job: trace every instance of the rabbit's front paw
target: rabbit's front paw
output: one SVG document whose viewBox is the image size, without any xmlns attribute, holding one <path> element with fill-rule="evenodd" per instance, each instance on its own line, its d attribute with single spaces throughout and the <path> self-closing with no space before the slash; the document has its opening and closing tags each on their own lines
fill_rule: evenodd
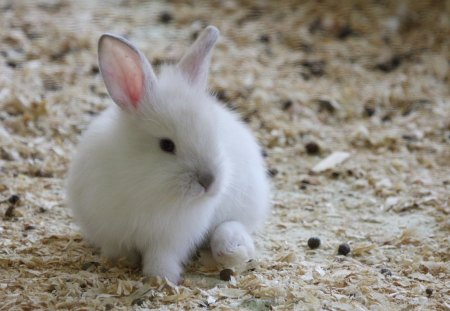
<svg viewBox="0 0 450 311">
<path fill-rule="evenodd" d="M 243 263 L 252 258 L 254 254 L 254 246 L 253 241 L 243 225 L 238 222 L 232 221 L 229 222 L 225 222 L 217 227 L 211 239 L 211 249 L 213 258 L 219 263 L 226 267 L 232 267 Z"/>
</svg>

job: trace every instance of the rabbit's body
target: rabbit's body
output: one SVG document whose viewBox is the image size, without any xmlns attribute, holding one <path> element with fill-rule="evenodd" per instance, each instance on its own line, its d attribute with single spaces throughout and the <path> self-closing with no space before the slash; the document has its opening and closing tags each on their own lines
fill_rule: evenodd
<svg viewBox="0 0 450 311">
<path fill-rule="evenodd" d="M 181 272 L 181 266 L 195 248 L 206 239 L 210 240 L 214 258 L 224 264 L 232 264 L 253 254 L 253 243 L 249 235 L 263 222 L 269 209 L 269 187 L 259 146 L 248 128 L 231 112 L 201 88 L 195 87 L 183 71 L 174 66 L 163 67 L 157 81 L 151 72 L 145 72 L 145 86 L 140 90 L 137 102 L 131 106 L 124 101 L 133 102 L 136 88 L 120 84 L 125 93 L 115 94 L 108 79 L 118 79 L 114 72 L 108 77 L 110 66 L 108 62 L 102 69 L 108 89 L 119 106 L 111 106 L 92 122 L 81 141 L 78 152 L 70 169 L 68 183 L 68 202 L 87 239 L 102 249 L 102 253 L 111 258 L 126 256 L 134 262 L 141 254 L 145 274 L 166 276 L 173 281 L 177 281 Z M 106 60 L 115 59 L 115 53 Z M 161 146 L 163 140 L 169 146 Z"/>
</svg>

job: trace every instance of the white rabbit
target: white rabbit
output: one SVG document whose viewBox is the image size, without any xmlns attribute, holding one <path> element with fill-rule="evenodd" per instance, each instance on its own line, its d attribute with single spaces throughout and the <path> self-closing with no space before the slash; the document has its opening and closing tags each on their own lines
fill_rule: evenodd
<svg viewBox="0 0 450 311">
<path fill-rule="evenodd" d="M 112 259 L 125 257 L 136 264 L 141 258 L 144 274 L 165 277 L 174 282 L 179 282 L 183 264 L 200 244 L 209 240 L 214 260 L 226 266 L 232 266 L 254 256 L 254 244 L 251 235 L 264 221 L 270 208 L 270 188 L 260 148 L 250 131 L 238 117 L 207 92 L 207 78 L 212 49 L 219 36 L 218 29 L 210 25 L 199 36 L 177 65 L 163 66 L 157 79 L 150 63 L 138 49 L 125 39 L 111 34 L 103 34 L 99 41 L 99 66 L 108 91 L 115 103 L 94 120 L 82 138 L 76 155 L 69 170 L 67 189 L 68 203 L 87 240 L 101 248 L 102 254 Z"/>
</svg>

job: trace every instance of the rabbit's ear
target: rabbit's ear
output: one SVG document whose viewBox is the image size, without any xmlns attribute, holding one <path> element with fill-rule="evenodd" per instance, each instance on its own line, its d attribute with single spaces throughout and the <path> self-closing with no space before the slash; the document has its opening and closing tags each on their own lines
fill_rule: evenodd
<svg viewBox="0 0 450 311">
<path fill-rule="evenodd" d="M 122 108 L 129 111 L 133 111 L 138 108 L 147 90 L 151 92 L 155 85 L 156 81 L 156 77 L 150 64 L 146 58 L 137 48 L 124 38 L 110 34 L 103 34 L 99 40 L 98 49 L 99 65 L 107 90 L 114 101 Z"/>
<path fill-rule="evenodd" d="M 178 64 L 179 69 L 182 71 L 191 84 L 201 87 L 202 89 L 206 89 L 209 68 L 213 46 L 214 46 L 219 36 L 219 30 L 213 26 L 209 26 L 204 30 L 202 31 L 197 39 L 188 50 L 181 59 Z"/>
</svg>

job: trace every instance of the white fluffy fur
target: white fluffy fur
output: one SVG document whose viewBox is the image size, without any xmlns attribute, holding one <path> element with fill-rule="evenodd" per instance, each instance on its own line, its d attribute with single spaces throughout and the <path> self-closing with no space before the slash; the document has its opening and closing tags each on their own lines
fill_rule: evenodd
<svg viewBox="0 0 450 311">
<path fill-rule="evenodd" d="M 101 249 L 104 255 L 114 259 L 125 256 L 132 262 L 142 258 L 143 272 L 147 275 L 160 275 L 175 282 L 179 280 L 183 264 L 194 249 L 207 239 L 211 240 L 211 248 L 215 259 L 225 265 L 235 264 L 253 255 L 254 247 L 250 234 L 262 224 L 269 211 L 269 185 L 260 149 L 249 129 L 231 112 L 199 86 L 194 86 L 177 66 L 162 67 L 158 80 L 147 85 L 139 109 L 130 112 L 114 104 L 94 120 L 83 136 L 76 155 L 70 168 L 67 187 L 68 203 L 86 238 Z M 211 172 L 215 177 L 212 187 L 206 191 L 197 183 L 195 175 L 199 172 Z M 170 138 L 176 143 L 176 155 L 168 154 L 159 149 L 159 138 Z"/>
</svg>

